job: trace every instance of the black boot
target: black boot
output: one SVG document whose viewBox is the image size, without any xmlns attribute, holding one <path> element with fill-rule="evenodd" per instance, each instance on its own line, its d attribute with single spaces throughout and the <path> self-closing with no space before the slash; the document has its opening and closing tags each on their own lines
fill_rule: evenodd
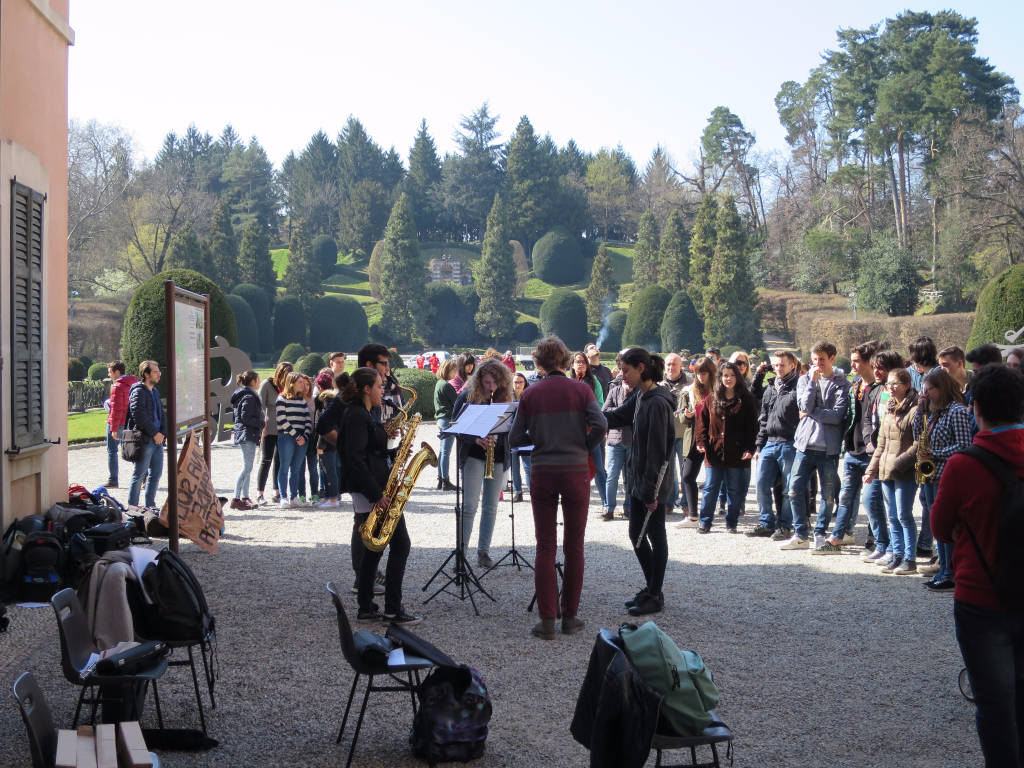
<svg viewBox="0 0 1024 768">
<path fill-rule="evenodd" d="M 628 608 L 628 613 L 633 616 L 639 616 L 661 612 L 664 606 L 663 594 L 659 593 L 656 595 L 646 593 L 643 598 L 635 606 Z"/>
<path fill-rule="evenodd" d="M 627 609 L 631 609 L 639 603 L 648 595 L 647 588 L 645 587 L 638 592 L 633 598 L 625 602 L 625 606 Z"/>
<path fill-rule="evenodd" d="M 438 490 L 442 490 L 444 485 L 444 479 L 439 477 L 437 483 L 436 489 Z"/>
</svg>

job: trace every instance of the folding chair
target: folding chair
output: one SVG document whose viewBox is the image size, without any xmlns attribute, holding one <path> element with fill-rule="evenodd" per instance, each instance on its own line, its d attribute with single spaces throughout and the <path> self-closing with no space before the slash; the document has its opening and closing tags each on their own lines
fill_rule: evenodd
<svg viewBox="0 0 1024 768">
<path fill-rule="evenodd" d="M 420 684 L 420 671 L 432 669 L 435 665 L 429 660 L 406 652 L 404 665 L 389 666 L 386 661 L 382 663 L 368 661 L 361 656 L 365 644 L 358 635 L 354 634 L 334 583 L 329 581 L 326 586 L 336 609 L 341 647 L 345 659 L 355 674 L 336 742 L 341 743 L 352 703 L 360 677 L 366 675 L 368 679 L 346 763 L 346 768 L 351 765 L 370 692 L 409 692 L 414 718 L 416 713 L 416 691 Z M 387 675 L 395 683 L 391 685 L 374 685 L 374 678 Z M 398 676 L 404 672 L 405 680 Z"/>
</svg>

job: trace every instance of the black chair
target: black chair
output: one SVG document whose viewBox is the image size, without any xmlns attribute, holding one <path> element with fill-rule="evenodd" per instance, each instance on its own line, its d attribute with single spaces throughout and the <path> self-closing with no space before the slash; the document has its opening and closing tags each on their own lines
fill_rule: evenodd
<svg viewBox="0 0 1024 768">
<path fill-rule="evenodd" d="M 82 687 L 71 728 L 77 727 L 82 704 L 87 701 L 92 705 L 90 723 L 95 723 L 96 711 L 100 703 L 113 704 L 123 701 L 123 697 L 104 693 L 104 691 L 132 689 L 138 684 L 146 685 L 152 683 L 159 728 L 163 728 L 162 715 L 156 681 L 167 671 L 167 660 L 163 657 L 150 666 L 130 675 L 98 675 L 90 665 L 90 657 L 97 652 L 89 633 L 84 611 L 74 591 L 66 587 L 50 598 L 57 620 L 61 643 L 62 668 L 65 678 L 74 685 Z"/>
<path fill-rule="evenodd" d="M 215 630 L 211 630 L 204 638 L 196 640 L 174 640 L 164 641 L 169 649 L 186 648 L 188 655 L 188 659 L 167 659 L 168 667 L 177 666 L 190 666 L 200 720 L 203 735 L 207 734 L 207 729 L 199 681 L 194 656 L 194 647 L 199 647 L 204 670 L 205 679 L 210 698 L 211 708 L 215 710 L 214 686 L 216 678 L 214 663 L 216 659 L 215 644 Z"/>
<path fill-rule="evenodd" d="M 351 764 L 368 701 L 370 692 L 408 692 L 412 703 L 414 718 L 416 711 L 416 692 L 420 684 L 420 671 L 430 669 L 435 666 L 433 662 L 406 652 L 404 665 L 390 666 L 386 663 L 368 661 L 361 655 L 366 642 L 359 632 L 354 634 L 334 583 L 329 581 L 326 586 L 336 609 L 341 647 L 344 657 L 355 674 L 336 742 L 341 743 L 357 685 L 361 676 L 366 675 L 368 679 L 347 760 L 346 768 Z M 374 685 L 374 677 L 389 676 L 394 684 L 389 685 Z M 398 677 L 403 672 L 406 679 Z"/>
</svg>

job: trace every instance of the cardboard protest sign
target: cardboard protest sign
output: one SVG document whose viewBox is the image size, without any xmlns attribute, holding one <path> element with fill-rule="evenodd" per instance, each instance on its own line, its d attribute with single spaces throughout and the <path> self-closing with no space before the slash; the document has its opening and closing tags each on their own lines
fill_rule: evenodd
<svg viewBox="0 0 1024 768">
<path fill-rule="evenodd" d="M 224 522 L 222 507 L 215 491 L 209 469 L 204 460 L 203 452 L 194 433 L 190 433 L 177 460 L 177 512 L 179 533 L 184 535 L 208 552 L 216 553 L 221 529 Z M 169 502 L 165 501 L 160 517 L 160 522 L 169 527 Z"/>
</svg>

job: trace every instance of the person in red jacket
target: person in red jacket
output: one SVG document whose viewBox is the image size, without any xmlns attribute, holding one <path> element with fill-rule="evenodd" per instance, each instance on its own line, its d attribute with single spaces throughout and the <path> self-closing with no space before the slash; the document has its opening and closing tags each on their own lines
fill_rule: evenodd
<svg viewBox="0 0 1024 768">
<path fill-rule="evenodd" d="M 109 401 L 109 411 L 107 419 L 106 440 L 108 459 L 108 479 L 106 485 L 108 489 L 118 487 L 119 462 L 118 453 L 120 434 L 126 423 L 128 410 L 128 394 L 132 385 L 137 382 L 138 378 L 132 375 L 125 375 L 125 364 L 119 360 L 113 360 L 108 365 L 108 374 L 112 382 Z"/>
<path fill-rule="evenodd" d="M 997 478 L 974 457 L 956 453 L 946 463 L 931 511 L 931 527 L 938 541 L 953 542 L 953 565 L 955 572 L 954 611 L 956 634 L 975 696 L 977 729 L 986 766 L 1024 766 L 1024 614 L 1007 610 L 997 594 L 989 574 L 996 570 L 998 526 L 1003 489 Z M 993 453 L 1009 465 L 1018 477 L 1024 478 L 1024 375 L 996 363 L 982 367 L 972 379 L 973 409 L 979 430 L 972 443 Z"/>
</svg>

